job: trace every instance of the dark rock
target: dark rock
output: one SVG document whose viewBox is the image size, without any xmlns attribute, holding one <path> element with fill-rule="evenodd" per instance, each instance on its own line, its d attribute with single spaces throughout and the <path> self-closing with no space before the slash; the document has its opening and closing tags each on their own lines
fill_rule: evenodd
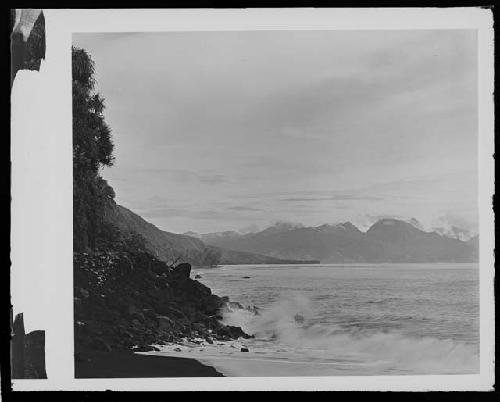
<svg viewBox="0 0 500 402">
<path fill-rule="evenodd" d="M 192 325 L 192 329 L 199 332 L 204 332 L 206 328 L 204 324 L 200 323 L 193 323 Z"/>
<path fill-rule="evenodd" d="M 191 264 L 187 263 L 181 263 L 174 268 L 173 272 L 176 277 L 184 278 L 188 278 L 190 277 L 191 269 Z"/>
<path fill-rule="evenodd" d="M 200 279 L 203 277 L 201 275 L 197 274 L 196 276 L 195 274 L 195 279 Z"/>
<path fill-rule="evenodd" d="M 158 327 L 160 331 L 168 332 L 172 330 L 174 327 L 174 322 L 169 318 L 165 316 L 159 316 L 157 317 L 158 323 Z"/>
<path fill-rule="evenodd" d="M 294 320 L 298 323 L 303 323 L 304 321 L 304 317 L 302 315 L 298 314 L 297 313 L 294 317 Z"/>
<path fill-rule="evenodd" d="M 225 304 L 226 309 L 230 311 L 237 310 L 242 310 L 246 308 L 240 303 L 238 302 L 232 302 L 230 301 L 226 303 Z"/>
<path fill-rule="evenodd" d="M 241 277 L 244 279 L 249 279 L 252 277 L 246 276 Z"/>
<path fill-rule="evenodd" d="M 236 339 L 242 337 L 247 338 L 250 336 L 247 334 L 239 327 L 227 325 L 223 327 L 218 330 L 218 335 L 229 338 L 230 339 Z"/>
<path fill-rule="evenodd" d="M 240 351 L 243 352 L 249 352 L 249 349 L 246 347 L 241 347 Z"/>
</svg>

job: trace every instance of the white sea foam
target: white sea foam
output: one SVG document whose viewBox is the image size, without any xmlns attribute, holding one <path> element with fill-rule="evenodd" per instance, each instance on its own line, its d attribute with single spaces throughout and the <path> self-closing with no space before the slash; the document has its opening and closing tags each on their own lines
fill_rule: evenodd
<svg viewBox="0 0 500 402">
<path fill-rule="evenodd" d="M 384 366 L 388 369 L 416 372 L 434 373 L 473 372 L 479 369 L 478 349 L 472 345 L 450 339 L 440 339 L 433 337 L 416 337 L 397 332 L 357 328 L 346 329 L 336 325 L 310 324 L 310 318 L 314 316 L 314 305 L 304 295 L 278 300 L 259 315 L 255 315 L 245 310 L 236 310 L 224 313 L 224 323 L 240 326 L 247 332 L 255 335 L 254 345 L 257 349 L 266 343 L 268 351 L 275 346 L 275 351 L 281 350 L 293 352 L 306 361 L 349 361 L 353 363 L 360 361 L 370 361 Z"/>
</svg>

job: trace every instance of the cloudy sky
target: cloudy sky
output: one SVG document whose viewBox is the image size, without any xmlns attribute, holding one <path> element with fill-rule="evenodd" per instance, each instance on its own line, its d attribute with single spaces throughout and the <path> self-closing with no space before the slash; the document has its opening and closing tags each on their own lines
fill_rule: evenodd
<svg viewBox="0 0 500 402">
<path fill-rule="evenodd" d="M 175 232 L 195 231 L 205 232 L 266 226 L 280 220 L 316 225 L 350 220 L 362 226 L 381 216 L 414 217 L 427 227 L 452 223 L 475 227 L 477 220 L 477 97 L 476 35 L 474 31 L 249 31 L 243 32 L 214 32 L 103 34 L 79 34 L 74 36 L 74 44 L 87 50 L 95 60 L 98 90 L 106 100 L 106 120 L 113 130 L 116 164 L 102 173 L 117 192 L 117 202 L 133 210 L 162 229 Z"/>
</svg>

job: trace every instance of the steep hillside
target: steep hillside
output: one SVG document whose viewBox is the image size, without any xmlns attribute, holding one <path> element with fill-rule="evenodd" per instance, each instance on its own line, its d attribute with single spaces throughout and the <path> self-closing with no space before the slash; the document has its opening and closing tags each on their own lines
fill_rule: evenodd
<svg viewBox="0 0 500 402">
<path fill-rule="evenodd" d="M 106 220 L 117 228 L 122 232 L 134 233 L 138 234 L 144 238 L 146 247 L 154 256 L 163 261 L 169 263 L 179 258 L 196 265 L 200 265 L 206 246 L 201 240 L 187 236 L 163 231 L 128 209 L 122 206 L 112 203 L 106 208 L 105 215 Z"/>
</svg>

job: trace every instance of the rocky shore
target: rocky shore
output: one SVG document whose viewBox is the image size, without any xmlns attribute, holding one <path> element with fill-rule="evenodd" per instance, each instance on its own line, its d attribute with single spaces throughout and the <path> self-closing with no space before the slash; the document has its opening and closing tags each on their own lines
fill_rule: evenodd
<svg viewBox="0 0 500 402">
<path fill-rule="evenodd" d="M 107 251 L 109 252 L 74 253 L 74 294 L 75 358 L 77 369 L 88 366 L 90 356 L 101 356 L 101 353 L 126 353 L 132 351 L 150 351 L 155 350 L 154 344 L 158 345 L 202 340 L 210 344 L 216 341 L 224 341 L 241 338 L 251 338 L 241 328 L 222 324 L 220 315 L 223 309 L 244 307 L 225 298 L 212 294 L 210 289 L 196 280 L 190 278 L 191 264 L 184 263 L 171 267 L 146 252 Z"/>
</svg>

